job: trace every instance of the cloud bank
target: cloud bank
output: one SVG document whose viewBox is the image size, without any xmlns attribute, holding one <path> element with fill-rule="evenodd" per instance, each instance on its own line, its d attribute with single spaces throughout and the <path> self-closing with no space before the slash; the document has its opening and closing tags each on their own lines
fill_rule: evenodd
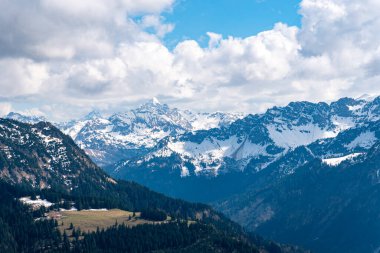
<svg viewBox="0 0 380 253">
<path fill-rule="evenodd" d="M 152 97 L 158 97 L 179 107 L 205 111 L 216 110 L 229 111 L 260 112 L 273 105 L 283 105 L 293 100 L 328 101 L 344 96 L 358 96 L 365 93 L 380 94 L 380 2 L 376 0 L 302 0 L 299 11 L 302 16 L 302 27 L 292 27 L 282 23 L 275 24 L 273 29 L 247 38 L 227 37 L 210 31 L 208 47 L 203 48 L 194 40 L 184 40 L 171 51 L 161 42 L 165 35 L 175 29 L 175 24 L 166 23 L 161 14 L 173 8 L 174 0 L 90 0 L 76 1 L 44 0 L 22 1 L 2 0 L 0 4 L 0 72 L 0 113 L 4 114 L 14 108 L 40 111 L 54 119 L 66 119 L 75 117 L 94 108 L 107 111 L 118 111 Z"/>
</svg>

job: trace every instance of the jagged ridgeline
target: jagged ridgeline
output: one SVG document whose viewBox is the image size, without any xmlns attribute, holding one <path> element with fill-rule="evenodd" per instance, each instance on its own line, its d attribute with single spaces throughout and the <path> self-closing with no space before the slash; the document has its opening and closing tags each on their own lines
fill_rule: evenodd
<svg viewBox="0 0 380 253">
<path fill-rule="evenodd" d="M 180 110 L 175 108 L 171 108 L 165 104 L 161 104 L 156 98 L 142 105 L 137 108 L 114 114 L 108 117 L 104 116 L 98 112 L 94 111 L 80 119 L 56 124 L 63 132 L 71 136 L 80 147 L 84 149 L 99 166 L 103 166 L 110 165 L 123 159 L 129 159 L 136 156 L 140 156 L 145 154 L 161 140 L 166 137 L 184 133 L 189 131 L 204 130 L 227 125 L 242 117 L 242 114 L 223 113 L 219 112 L 213 113 L 197 113 L 186 110 Z M 36 117 L 24 116 L 19 114 L 11 113 L 7 117 L 24 122 L 36 122 Z"/>
<path fill-rule="evenodd" d="M 206 130 L 192 131 L 164 138 L 146 154 L 126 159 L 105 168 L 114 177 L 136 181 L 152 189 L 174 197 L 178 197 L 188 200 L 209 203 L 220 201 L 232 195 L 244 191 L 252 182 L 260 171 L 270 169 L 276 166 L 279 170 L 277 176 L 289 176 L 300 166 L 314 158 L 327 159 L 341 159 L 345 157 L 367 152 L 376 141 L 380 139 L 378 124 L 380 117 L 380 97 L 369 101 L 362 99 L 343 98 L 331 103 L 293 102 L 284 107 L 274 107 L 261 114 L 249 115 L 230 124 Z M 295 154 L 295 150 L 300 152 Z"/>
<path fill-rule="evenodd" d="M 0 252 L 296 252 L 301 251 L 293 247 L 280 246 L 275 243 L 266 241 L 246 233 L 237 225 L 211 209 L 208 205 L 193 204 L 180 200 L 169 198 L 136 184 L 112 179 L 93 163 L 89 158 L 71 139 L 49 123 L 43 122 L 32 125 L 11 120 L 0 119 Z M 161 223 L 149 223 L 132 227 L 124 224 L 115 224 L 106 229 L 99 229 L 90 233 L 79 232 L 81 227 L 62 230 L 56 218 L 46 218 L 46 212 L 58 211 L 63 207 L 80 209 L 115 208 L 138 213 L 145 210 L 144 216 L 165 215 L 171 219 Z M 19 201 L 19 197 L 39 198 L 53 204 L 47 207 L 26 206 Z"/>
</svg>

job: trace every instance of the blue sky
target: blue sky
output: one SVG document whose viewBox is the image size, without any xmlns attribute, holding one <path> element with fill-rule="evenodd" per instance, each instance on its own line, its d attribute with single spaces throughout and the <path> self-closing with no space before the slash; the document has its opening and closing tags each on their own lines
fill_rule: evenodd
<svg viewBox="0 0 380 253">
<path fill-rule="evenodd" d="M 292 25 L 300 26 L 301 21 L 301 17 L 298 13 L 300 0 L 181 0 L 176 2 L 172 11 L 164 14 L 166 21 L 175 24 L 174 31 L 166 35 L 165 40 L 166 45 L 171 48 L 184 39 L 192 39 L 196 40 L 203 46 L 207 45 L 208 39 L 206 36 L 207 31 L 221 34 L 225 37 L 229 36 L 240 37 L 246 37 L 251 36 L 263 31 L 272 29 L 275 23 L 280 22 Z"/>
</svg>

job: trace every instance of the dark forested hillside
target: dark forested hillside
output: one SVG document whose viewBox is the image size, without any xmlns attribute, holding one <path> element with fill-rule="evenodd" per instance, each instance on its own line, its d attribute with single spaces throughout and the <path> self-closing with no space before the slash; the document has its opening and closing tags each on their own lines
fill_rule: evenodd
<svg viewBox="0 0 380 253">
<path fill-rule="evenodd" d="M 107 230 L 85 235 L 81 240 L 73 238 L 74 241 L 70 243 L 66 235 L 62 236 L 57 228 L 57 222 L 53 220 L 44 220 L 36 221 L 33 212 L 13 198 L 20 192 L 17 189 L 5 183 L 0 183 L 0 252 L 5 252 L 9 253 L 16 252 L 142 252 L 150 252 L 156 250 L 171 250 L 185 248 L 201 241 L 211 247 L 212 241 L 212 237 L 218 235 L 226 236 L 226 234 L 210 225 L 202 224 L 196 224 L 188 226 L 185 222 L 176 222 L 160 225 L 142 225 L 134 228 L 130 228 L 120 225 Z M 236 252 L 258 252 L 257 248 L 253 245 L 238 239 L 227 237 L 226 240 L 232 245 L 237 244 Z M 218 248 L 229 250 L 224 245 Z"/>
<path fill-rule="evenodd" d="M 317 159 L 297 169 L 293 175 L 275 180 L 263 187 L 258 184 L 252 186 L 246 192 L 219 204 L 219 208 L 224 210 L 228 214 L 251 230 L 277 241 L 297 244 L 319 252 L 378 252 L 380 245 L 380 219 L 379 215 L 380 205 L 380 143 L 376 143 L 367 154 L 352 160 L 347 160 L 336 166 L 331 166 Z"/>
</svg>

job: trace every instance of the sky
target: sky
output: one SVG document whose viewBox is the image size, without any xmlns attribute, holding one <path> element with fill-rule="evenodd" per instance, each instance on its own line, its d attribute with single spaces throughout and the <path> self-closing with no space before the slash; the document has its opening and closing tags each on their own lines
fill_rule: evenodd
<svg viewBox="0 0 380 253">
<path fill-rule="evenodd" d="M 164 20 L 175 25 L 175 29 L 166 35 L 164 39 L 165 45 L 171 49 L 175 47 L 180 42 L 187 39 L 194 39 L 203 47 L 207 46 L 208 42 L 207 32 L 212 32 L 226 36 L 245 37 L 255 35 L 263 31 L 272 29 L 273 25 L 279 22 L 285 23 L 289 25 L 295 25 L 300 26 L 302 17 L 298 14 L 299 0 L 290 0 L 286 1 L 276 0 L 210 0 L 183 0 L 175 3 L 172 10 L 163 14 Z"/>
<path fill-rule="evenodd" d="M 255 113 L 262 112 L 274 105 L 282 106 L 292 101 L 331 101 L 344 97 L 358 97 L 363 94 L 380 95 L 380 0 L 218 0 L 65 0 L 0 0 L 0 111 L 1 116 L 11 111 L 44 116 L 54 121 L 66 120 L 79 117 L 95 109 L 107 113 L 126 110 L 154 97 L 174 107 L 208 112 L 217 111 Z"/>
</svg>

